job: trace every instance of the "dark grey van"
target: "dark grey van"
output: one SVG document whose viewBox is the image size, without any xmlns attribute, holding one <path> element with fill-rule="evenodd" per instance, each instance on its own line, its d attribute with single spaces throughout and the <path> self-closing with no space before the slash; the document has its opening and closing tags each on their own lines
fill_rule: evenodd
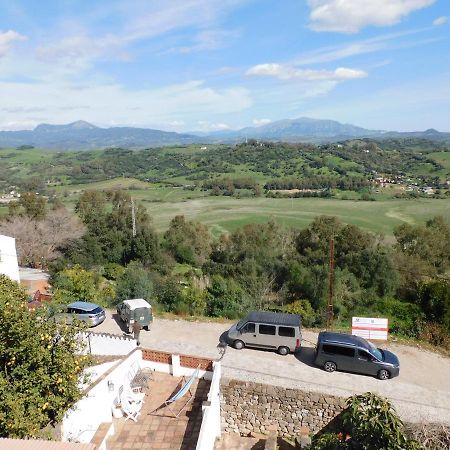
<svg viewBox="0 0 450 450">
<path fill-rule="evenodd" d="M 320 332 L 316 348 L 315 364 L 322 367 L 328 372 L 339 370 L 376 376 L 380 379 L 385 380 L 399 375 L 399 361 L 396 355 L 387 350 L 377 348 L 371 343 L 360 337 L 341 333 L 327 332 Z"/>
<path fill-rule="evenodd" d="M 276 350 L 279 354 L 284 355 L 298 351 L 301 344 L 301 319 L 300 315 L 260 311 L 256 311 L 250 313 L 243 319 L 231 327 L 227 334 L 227 343 L 237 349 L 241 349 L 245 347 L 250 347 L 263 349 Z"/>
</svg>

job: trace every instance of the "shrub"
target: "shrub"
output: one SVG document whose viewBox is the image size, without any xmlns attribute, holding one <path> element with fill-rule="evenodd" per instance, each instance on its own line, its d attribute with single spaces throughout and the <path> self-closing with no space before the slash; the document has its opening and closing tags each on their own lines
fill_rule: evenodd
<svg viewBox="0 0 450 450">
<path fill-rule="evenodd" d="M 316 319 L 316 314 L 313 309 L 309 301 L 305 299 L 300 300 L 295 300 L 294 302 L 290 303 L 282 308 L 282 311 L 287 313 L 300 315 L 302 319 L 302 324 L 307 327 L 311 326 L 315 323 Z"/>
<path fill-rule="evenodd" d="M 422 332 L 424 315 L 420 308 L 417 305 L 391 298 L 383 298 L 376 303 L 376 308 L 378 312 L 389 319 L 389 327 L 391 332 L 404 335 L 409 337 L 418 338 Z"/>
</svg>

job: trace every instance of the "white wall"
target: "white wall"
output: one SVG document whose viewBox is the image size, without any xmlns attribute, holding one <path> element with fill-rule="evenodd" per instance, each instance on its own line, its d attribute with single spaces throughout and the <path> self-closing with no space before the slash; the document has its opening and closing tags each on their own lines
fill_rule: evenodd
<svg viewBox="0 0 450 450">
<path fill-rule="evenodd" d="M 99 333 L 87 332 L 82 334 L 82 338 L 85 344 L 85 353 L 90 353 L 94 355 L 127 355 L 136 348 L 136 340 L 130 337 L 113 335 L 104 333 Z"/>
<path fill-rule="evenodd" d="M 142 361 L 142 351 L 138 350 L 120 363 L 114 370 L 91 389 L 86 396 L 76 403 L 65 415 L 63 419 L 62 430 L 62 441 L 75 441 L 85 443 L 90 442 L 100 424 L 105 422 L 112 423 L 112 408 L 118 398 L 118 393 L 120 386 L 129 384 L 128 374 L 134 361 Z M 108 382 L 112 383 L 114 388 L 113 391 L 109 391 Z"/>
<path fill-rule="evenodd" d="M 0 235 L 0 274 L 4 274 L 13 280 L 18 282 L 20 281 L 19 274 L 19 268 L 18 263 L 15 243 L 15 239 L 11 237 Z"/>
<path fill-rule="evenodd" d="M 213 374 L 209 392 L 208 395 L 208 404 L 202 406 L 202 411 L 203 417 L 196 448 L 196 450 L 213 450 L 215 444 L 216 438 L 220 437 L 221 433 L 221 421 L 220 398 L 221 362 L 213 362 Z"/>
</svg>

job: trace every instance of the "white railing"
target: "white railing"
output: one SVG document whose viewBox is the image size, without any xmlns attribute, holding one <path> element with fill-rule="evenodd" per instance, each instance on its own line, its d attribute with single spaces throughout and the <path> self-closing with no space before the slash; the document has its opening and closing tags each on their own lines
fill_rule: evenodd
<svg viewBox="0 0 450 450">
<path fill-rule="evenodd" d="M 216 438 L 220 437 L 221 433 L 221 422 L 220 399 L 221 362 L 213 362 L 213 374 L 209 392 L 208 395 L 208 401 L 203 403 L 202 410 L 203 417 L 196 448 L 196 450 L 213 450 L 215 444 Z"/>
<path fill-rule="evenodd" d="M 95 355 L 100 355 L 107 356 L 118 355 L 122 356 L 127 355 L 136 348 L 136 340 L 130 337 L 103 333 L 83 332 L 85 333 L 79 333 L 84 344 L 84 353 L 89 353 Z"/>
</svg>

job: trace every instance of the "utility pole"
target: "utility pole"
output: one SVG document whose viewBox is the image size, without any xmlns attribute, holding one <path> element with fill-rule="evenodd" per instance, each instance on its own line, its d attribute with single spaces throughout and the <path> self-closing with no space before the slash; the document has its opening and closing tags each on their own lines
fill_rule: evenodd
<svg viewBox="0 0 450 450">
<path fill-rule="evenodd" d="M 136 223 L 135 210 L 134 201 L 135 200 L 131 199 L 131 203 L 132 223 L 132 236 L 135 237 L 136 235 Z"/>
<path fill-rule="evenodd" d="M 334 238 L 331 238 L 330 243 L 330 247 L 329 270 L 329 292 L 327 310 L 327 330 L 332 329 L 333 325 L 334 316 L 333 299 L 334 275 Z"/>
</svg>

